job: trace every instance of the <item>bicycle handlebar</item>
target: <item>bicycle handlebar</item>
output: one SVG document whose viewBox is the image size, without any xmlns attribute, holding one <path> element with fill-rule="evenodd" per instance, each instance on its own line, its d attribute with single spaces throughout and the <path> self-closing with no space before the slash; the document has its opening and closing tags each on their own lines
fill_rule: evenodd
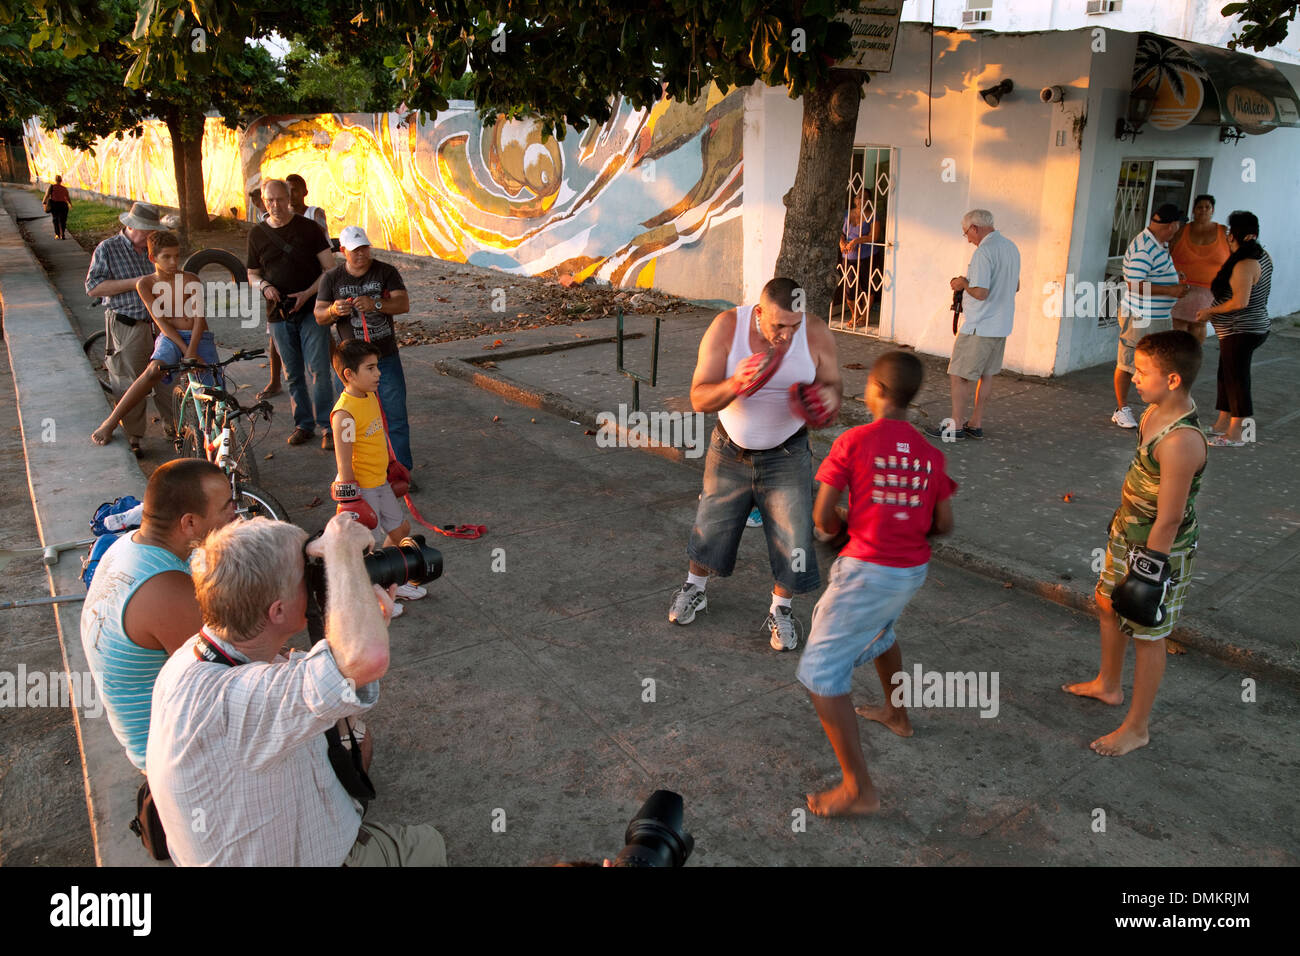
<svg viewBox="0 0 1300 956">
<path fill-rule="evenodd" d="M 162 366 L 162 370 L 167 373 L 190 370 L 218 370 L 235 362 L 263 357 L 267 354 L 265 348 L 258 348 L 249 350 L 242 350 L 235 353 L 226 360 L 213 364 L 206 363 L 195 359 L 169 365 Z"/>
</svg>

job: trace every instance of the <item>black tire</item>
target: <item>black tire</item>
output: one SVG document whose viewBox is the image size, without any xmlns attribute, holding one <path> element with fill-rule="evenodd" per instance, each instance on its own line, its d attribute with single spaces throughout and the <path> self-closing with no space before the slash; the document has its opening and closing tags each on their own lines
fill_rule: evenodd
<svg viewBox="0 0 1300 956">
<path fill-rule="evenodd" d="M 238 283 L 244 283 L 248 281 L 247 270 L 244 263 L 235 255 L 223 249 L 208 249 L 195 252 L 185 262 L 183 270 L 197 274 L 205 267 L 214 265 L 222 267 L 230 273 L 234 281 Z"/>
<path fill-rule="evenodd" d="M 289 521 L 288 513 L 276 499 L 254 484 L 238 481 L 236 505 L 237 512 L 242 519 L 246 520 L 256 517 L 265 517 L 281 521 Z"/>
<path fill-rule="evenodd" d="M 178 451 L 182 457 L 206 460 L 207 457 L 196 411 L 192 404 L 184 401 L 186 389 L 178 384 L 173 391 L 173 408 L 176 413 L 175 417 L 178 440 Z"/>
<path fill-rule="evenodd" d="M 83 348 L 92 369 L 102 389 L 108 394 L 113 394 L 106 363 L 106 336 L 104 330 L 93 332 L 83 343 Z"/>
</svg>

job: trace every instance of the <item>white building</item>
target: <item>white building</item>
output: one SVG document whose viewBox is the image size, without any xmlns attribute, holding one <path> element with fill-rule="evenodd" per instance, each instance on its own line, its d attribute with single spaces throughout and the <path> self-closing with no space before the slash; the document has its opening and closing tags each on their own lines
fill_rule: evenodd
<svg viewBox="0 0 1300 956">
<path fill-rule="evenodd" d="M 1300 216 L 1300 133 L 1288 127 L 1300 126 L 1300 55 L 1278 53 L 1275 62 L 1223 48 L 1234 28 L 1219 17 L 1220 2 L 1140 4 L 1124 0 L 1114 12 L 1089 16 L 1085 0 L 1011 3 L 1006 0 L 936 1 L 936 22 L 960 23 L 966 10 L 988 10 L 978 29 L 935 29 L 932 88 L 927 72 L 930 59 L 929 2 L 907 0 L 902 24 L 892 72 L 872 75 L 861 105 L 848 188 L 861 191 L 882 225 L 871 280 L 864 265 L 860 289 L 871 324 L 862 331 L 941 355 L 952 349 L 949 277 L 964 273 L 972 248 L 959 234 L 961 214 L 974 207 L 993 210 L 997 227 L 1018 244 L 1022 258 L 1021 290 L 1005 365 L 1024 374 L 1053 375 L 1113 360 L 1117 335 L 1112 309 L 1098 287 L 1115 276 L 1126 245 L 1145 225 L 1154 207 L 1172 200 L 1188 211 L 1198 193 L 1215 195 L 1217 222 L 1234 209 L 1249 209 L 1261 218 L 1261 241 L 1278 265 L 1300 259 L 1300 237 L 1292 225 Z M 794 180 L 802 107 L 782 90 L 756 86 L 747 92 L 745 115 L 744 292 L 751 302 L 776 265 L 784 216 L 782 197 Z M 1274 315 L 1300 310 L 1300 274 L 1280 267 L 1274 276 L 1269 308 Z M 1156 94 L 1154 110 L 1135 136 L 1125 116 L 1149 103 L 1130 102 L 1133 89 L 1149 88 Z M 994 106 L 981 94 L 1007 80 L 1014 85 Z M 832 311 L 833 326 L 845 326 L 844 313 Z"/>
</svg>

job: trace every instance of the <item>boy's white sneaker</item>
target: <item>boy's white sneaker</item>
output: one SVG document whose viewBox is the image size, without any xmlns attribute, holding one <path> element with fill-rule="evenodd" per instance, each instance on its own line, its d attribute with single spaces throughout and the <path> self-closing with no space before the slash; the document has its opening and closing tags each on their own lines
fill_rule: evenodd
<svg viewBox="0 0 1300 956">
<path fill-rule="evenodd" d="M 1125 429 L 1135 429 L 1139 426 L 1137 420 L 1135 419 L 1129 406 L 1125 406 L 1115 411 L 1112 416 L 1113 423 Z"/>
<path fill-rule="evenodd" d="M 397 587 L 396 592 L 396 598 L 403 600 L 417 600 L 427 596 L 427 590 L 417 585 L 406 583 Z"/>
<path fill-rule="evenodd" d="M 405 608 L 401 604 L 394 602 L 390 616 L 390 620 L 395 619 L 403 614 Z"/>
</svg>

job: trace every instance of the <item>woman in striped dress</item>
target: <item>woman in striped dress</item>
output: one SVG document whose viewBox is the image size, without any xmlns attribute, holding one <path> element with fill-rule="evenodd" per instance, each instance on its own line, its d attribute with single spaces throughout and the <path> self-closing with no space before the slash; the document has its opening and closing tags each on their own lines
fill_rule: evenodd
<svg viewBox="0 0 1300 956">
<path fill-rule="evenodd" d="M 1241 447 L 1243 421 L 1253 416 L 1250 369 L 1253 353 L 1267 338 L 1270 326 L 1267 305 L 1273 268 L 1271 259 L 1258 242 L 1259 220 L 1253 213 L 1239 211 L 1228 216 L 1228 242 L 1230 255 L 1211 284 L 1215 304 L 1196 313 L 1196 322 L 1212 321 L 1219 339 L 1220 351 L 1217 380 L 1217 420 L 1210 433 L 1212 447 Z"/>
</svg>

